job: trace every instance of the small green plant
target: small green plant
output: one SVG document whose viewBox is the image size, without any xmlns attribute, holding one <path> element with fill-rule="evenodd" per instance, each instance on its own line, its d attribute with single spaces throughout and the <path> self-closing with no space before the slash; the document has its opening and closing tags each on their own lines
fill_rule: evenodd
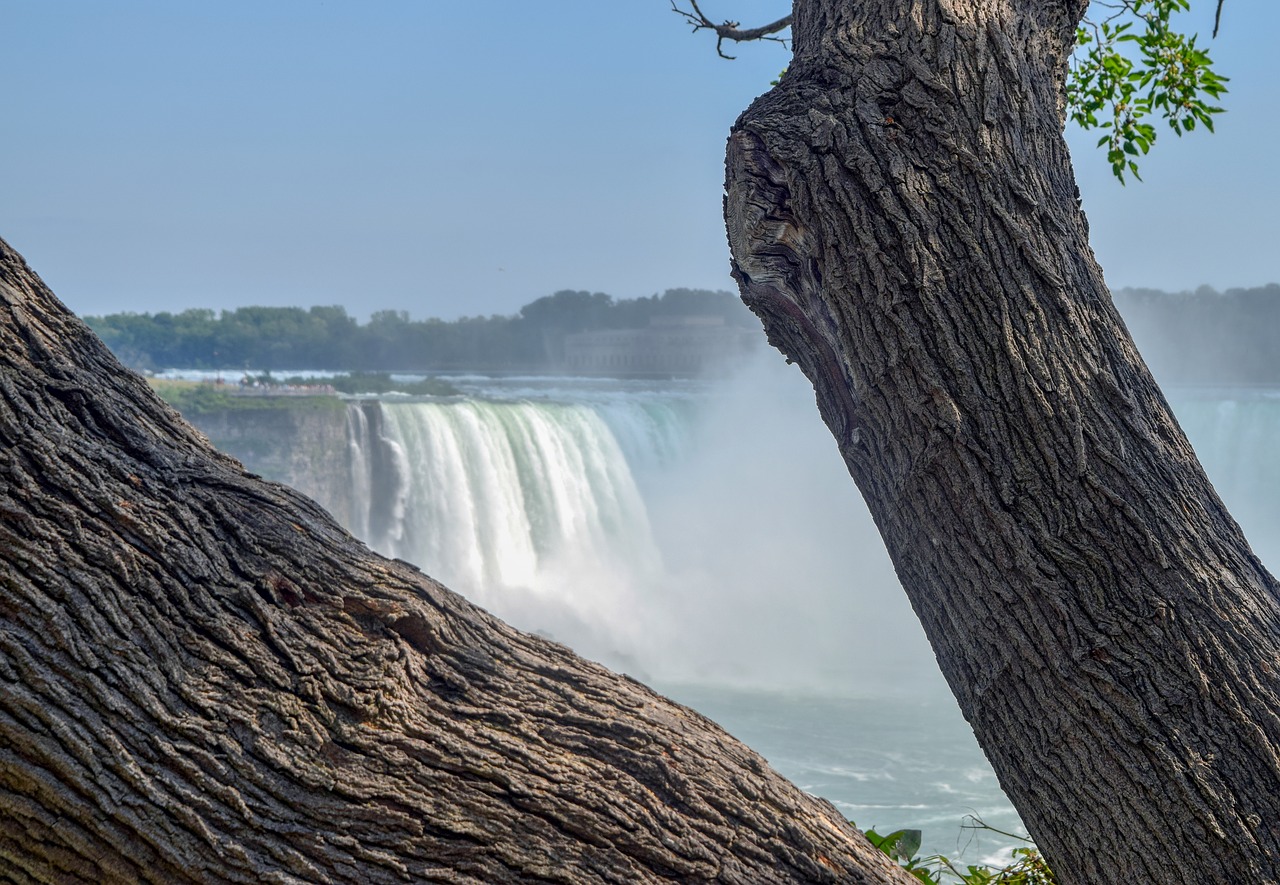
<svg viewBox="0 0 1280 885">
<path fill-rule="evenodd" d="M 899 863 L 916 878 L 926 885 L 1030 885 L 1057 885 L 1057 881 L 1036 848 L 1023 838 L 988 826 L 975 818 L 973 823 L 965 825 L 975 829 L 983 829 L 1026 841 L 1028 845 L 1012 848 L 1012 862 L 1004 867 L 996 868 L 983 865 L 966 865 L 963 869 L 941 854 L 922 858 L 918 854 L 922 840 L 922 832 L 916 829 L 901 829 L 882 836 L 873 829 L 866 830 L 865 834 L 871 844 Z"/>
</svg>

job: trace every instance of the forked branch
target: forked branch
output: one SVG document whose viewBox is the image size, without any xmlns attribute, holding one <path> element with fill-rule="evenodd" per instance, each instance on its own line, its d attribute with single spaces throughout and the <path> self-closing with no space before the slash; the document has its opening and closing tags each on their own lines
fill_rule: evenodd
<svg viewBox="0 0 1280 885">
<path fill-rule="evenodd" d="M 786 38 L 775 36 L 790 27 L 792 22 L 792 16 L 788 15 L 764 26 L 753 28 L 742 28 L 739 22 L 727 20 L 718 24 L 709 19 L 701 10 L 696 0 L 688 0 L 690 9 L 683 9 L 675 0 L 671 0 L 672 10 L 683 17 L 692 27 L 693 33 L 705 29 L 713 31 L 717 37 L 717 53 L 723 58 L 733 60 L 734 56 L 727 55 L 723 50 L 723 41 L 743 42 L 766 40 L 786 44 Z"/>
</svg>

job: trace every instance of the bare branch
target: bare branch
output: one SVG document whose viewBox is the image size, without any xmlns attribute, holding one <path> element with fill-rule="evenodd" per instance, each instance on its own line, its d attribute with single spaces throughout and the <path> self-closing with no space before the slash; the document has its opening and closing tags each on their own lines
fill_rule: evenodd
<svg viewBox="0 0 1280 885">
<path fill-rule="evenodd" d="M 1219 30 L 1221 16 L 1224 0 L 1218 0 L 1217 6 L 1215 14 L 1213 33 L 1213 38 L 1217 37 Z"/>
<path fill-rule="evenodd" d="M 786 39 L 775 35 L 789 28 L 792 22 L 792 16 L 788 15 L 772 23 L 756 28 L 741 28 L 739 22 L 727 20 L 719 25 L 712 21 L 701 11 L 696 0 L 688 0 L 691 10 L 682 9 L 675 0 L 671 0 L 672 10 L 683 17 L 692 27 L 693 33 L 705 29 L 713 31 L 717 37 L 717 53 L 723 58 L 731 60 L 736 57 L 727 55 L 723 50 L 723 41 L 746 42 L 760 40 L 768 40 L 786 45 Z"/>
</svg>

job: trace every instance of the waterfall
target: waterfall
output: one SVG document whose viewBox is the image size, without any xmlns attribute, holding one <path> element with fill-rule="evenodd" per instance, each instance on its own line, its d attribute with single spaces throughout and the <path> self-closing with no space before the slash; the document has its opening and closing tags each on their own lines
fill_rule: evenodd
<svg viewBox="0 0 1280 885">
<path fill-rule="evenodd" d="M 764 360 L 727 384 L 703 385 L 569 381 L 477 382 L 468 396 L 430 401 L 365 400 L 349 404 L 350 495 L 355 513 L 347 527 L 384 555 L 405 559 L 518 627 L 551 635 L 579 652 L 646 680 L 711 682 L 758 686 L 848 689 L 870 665 L 894 668 L 903 681 L 915 671 L 933 672 L 931 656 L 856 492 L 812 407 L 812 392 L 796 370 Z M 851 643 L 844 625 L 865 624 L 871 636 Z"/>
<path fill-rule="evenodd" d="M 358 403 L 349 408 L 354 496 L 359 514 L 351 528 L 377 551 L 418 564 L 440 581 L 511 621 L 559 638 L 600 657 L 624 661 L 637 643 L 641 609 L 635 593 L 640 586 L 658 581 L 662 568 L 644 501 L 619 436 L 629 445 L 637 462 L 652 461 L 677 445 L 672 412 L 649 404 L 610 403 L 607 408 L 554 402 L 470 401 Z"/>
<path fill-rule="evenodd" d="M 1173 388 L 1168 392 L 1171 406 L 1220 496 L 1245 532 L 1256 553 L 1273 569 L 1280 568 L 1280 460 L 1274 456 L 1280 441 L 1280 393 L 1273 390 L 1240 388 L 1216 389 Z"/>
<path fill-rule="evenodd" d="M 359 538 L 369 540 L 369 513 L 372 497 L 372 467 L 369 456 L 375 441 L 370 437 L 369 421 L 364 409 L 358 405 L 350 405 L 346 411 L 346 430 L 348 446 L 350 497 L 354 504 L 351 510 L 349 530 Z"/>
<path fill-rule="evenodd" d="M 765 362 L 725 384 L 677 391 L 653 386 L 520 388 L 529 399 L 497 399 L 486 389 L 464 398 L 428 402 L 364 401 L 348 407 L 353 531 L 380 552 L 407 560 L 520 628 L 548 633 L 582 653 L 645 679 L 909 695 L 944 690 L 918 622 L 910 611 L 869 516 L 813 407 L 811 391 L 796 371 Z M 1173 391 L 1170 399 L 1217 488 L 1265 560 L 1280 555 L 1280 464 L 1270 454 L 1280 434 L 1280 398 L 1259 393 Z"/>
</svg>

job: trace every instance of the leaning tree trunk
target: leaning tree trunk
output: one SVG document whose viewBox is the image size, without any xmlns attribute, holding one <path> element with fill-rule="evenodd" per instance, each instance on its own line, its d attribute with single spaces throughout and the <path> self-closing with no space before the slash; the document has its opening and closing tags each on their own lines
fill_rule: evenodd
<svg viewBox="0 0 1280 885">
<path fill-rule="evenodd" d="M 119 364 L 0 240 L 0 882 L 206 882 L 351 883 L 412 882 L 914 882 L 866 842 L 828 803 L 806 796 L 707 720 L 548 641 L 518 633 L 405 565 L 374 556 L 302 496 L 249 475 L 205 441 Z"/>
<path fill-rule="evenodd" d="M 816 388 L 819 408 L 868 504 L 946 677 L 1006 790 L 1062 882 L 1254 883 L 1280 880 L 1280 611 L 1275 584 L 1217 497 L 1117 315 L 1090 250 L 1063 133 L 1063 74 L 1084 2 L 1072 0 L 796 0 L 793 62 L 780 85 L 745 112 L 730 135 L 726 216 L 742 298 L 761 317 L 772 342 L 801 367 Z"/>
</svg>

